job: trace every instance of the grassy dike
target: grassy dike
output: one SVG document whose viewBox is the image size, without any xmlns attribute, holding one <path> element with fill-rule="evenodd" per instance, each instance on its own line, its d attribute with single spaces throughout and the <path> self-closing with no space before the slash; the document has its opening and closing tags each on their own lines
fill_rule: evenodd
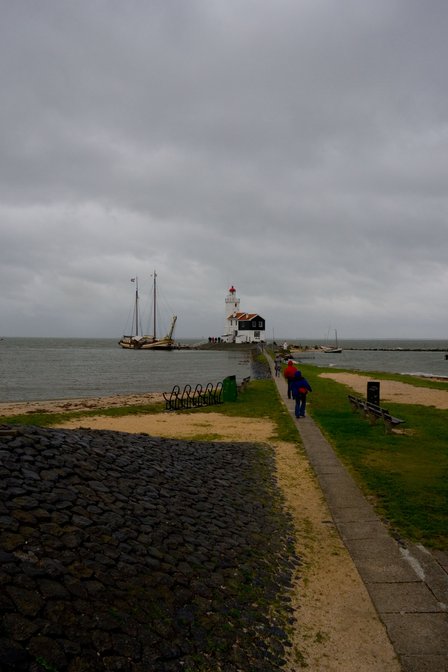
<svg viewBox="0 0 448 672">
<path fill-rule="evenodd" d="M 448 550 L 448 411 L 408 404 L 386 403 L 392 414 L 405 420 L 404 431 L 385 434 L 382 423 L 371 425 L 362 417 L 352 411 L 346 395 L 353 391 L 346 386 L 320 376 L 321 372 L 335 370 L 300 364 L 301 369 L 313 387 L 308 410 L 364 492 L 390 526 L 393 534 L 435 548 Z M 254 380 L 235 402 L 209 407 L 201 407 L 200 412 L 216 412 L 235 417 L 267 418 L 273 421 L 276 429 L 271 439 L 298 442 L 298 436 L 294 422 L 280 400 L 274 380 Z M 51 414 L 32 413 L 22 416 L 0 417 L 0 424 L 11 424 L 49 426 L 69 419 L 99 415 L 114 417 L 132 414 L 165 412 L 163 403 L 145 406 L 130 406 L 118 408 Z M 375 380 L 392 379 L 418 386 L 446 389 L 446 384 L 406 376 L 366 372 Z M 196 413 L 196 409 L 181 413 Z"/>
<path fill-rule="evenodd" d="M 392 534 L 435 548 L 448 550 L 448 411 L 420 405 L 387 403 L 387 407 L 392 414 L 405 420 L 402 431 L 386 434 L 381 422 L 372 425 L 360 415 L 353 412 L 347 399 L 347 394 L 354 392 L 345 385 L 320 376 L 321 372 L 335 370 L 300 364 L 301 369 L 313 388 L 309 410 L 337 453 L 380 514 L 389 523 Z M 395 380 L 419 387 L 429 387 L 447 390 L 446 384 L 401 375 L 363 372 L 374 380 Z"/>
</svg>

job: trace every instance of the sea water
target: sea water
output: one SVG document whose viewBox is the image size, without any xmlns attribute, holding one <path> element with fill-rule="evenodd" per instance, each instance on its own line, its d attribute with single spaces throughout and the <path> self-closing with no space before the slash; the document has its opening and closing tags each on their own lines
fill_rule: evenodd
<svg viewBox="0 0 448 672">
<path fill-rule="evenodd" d="M 123 394 L 170 391 L 176 383 L 183 389 L 184 384 L 190 384 L 193 388 L 198 384 L 216 383 L 229 375 L 235 375 L 239 380 L 251 374 L 250 353 L 241 350 L 225 351 L 174 350 L 170 351 L 127 350 L 119 347 L 116 340 L 104 339 L 11 338 L 0 341 L 0 402 L 22 401 L 95 397 Z"/>
<path fill-rule="evenodd" d="M 339 344 L 342 348 L 342 353 L 328 353 L 311 350 L 296 358 L 299 361 L 308 362 L 316 366 L 341 368 L 355 370 L 377 372 L 399 373 L 422 376 L 448 378 L 448 360 L 444 358 L 448 350 L 448 340 L 403 340 L 380 339 L 376 340 L 347 340 Z M 302 345 L 312 347 L 314 343 L 306 340 Z"/>
<path fill-rule="evenodd" d="M 175 383 L 180 386 L 215 383 L 230 375 L 235 375 L 238 380 L 253 374 L 249 352 L 242 350 L 204 350 L 142 351 L 120 349 L 115 339 L 9 338 L 0 341 L 0 402 L 82 398 L 138 393 L 170 391 Z M 444 358 L 448 349 L 448 341 L 383 341 L 343 341 L 343 353 L 337 354 L 309 351 L 298 357 L 298 361 L 315 365 L 369 371 L 393 372 L 442 377 L 448 377 L 448 361 Z M 372 348 L 395 348 L 386 350 Z M 302 344 L 314 345 L 311 341 Z"/>
</svg>

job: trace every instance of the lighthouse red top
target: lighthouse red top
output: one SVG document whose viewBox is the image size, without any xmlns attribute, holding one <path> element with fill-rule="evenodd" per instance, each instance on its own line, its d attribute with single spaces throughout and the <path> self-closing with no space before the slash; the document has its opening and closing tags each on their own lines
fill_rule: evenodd
<svg viewBox="0 0 448 672">
<path fill-rule="evenodd" d="M 233 285 L 232 285 L 229 290 L 229 293 L 233 294 L 237 291 L 236 290 Z"/>
</svg>

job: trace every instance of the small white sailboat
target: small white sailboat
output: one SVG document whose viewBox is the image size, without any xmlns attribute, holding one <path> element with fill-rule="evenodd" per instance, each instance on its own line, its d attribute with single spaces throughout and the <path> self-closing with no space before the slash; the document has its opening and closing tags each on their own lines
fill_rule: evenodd
<svg viewBox="0 0 448 672">
<path fill-rule="evenodd" d="M 325 346 L 321 346 L 322 351 L 328 354 L 335 354 L 342 353 L 342 347 L 339 346 L 338 341 L 337 330 L 335 330 L 335 344 L 333 345 Z"/>
<path fill-rule="evenodd" d="M 171 350 L 176 345 L 173 336 L 175 325 L 177 320 L 177 316 L 172 316 L 171 324 L 168 333 L 162 337 L 157 337 L 157 288 L 156 281 L 157 275 L 154 271 L 153 278 L 153 335 L 139 335 L 139 301 L 138 278 L 132 278 L 130 282 L 135 282 L 136 287 L 135 292 L 134 304 L 133 327 L 134 334 L 130 335 L 124 335 L 118 343 L 123 349 L 160 350 Z"/>
</svg>

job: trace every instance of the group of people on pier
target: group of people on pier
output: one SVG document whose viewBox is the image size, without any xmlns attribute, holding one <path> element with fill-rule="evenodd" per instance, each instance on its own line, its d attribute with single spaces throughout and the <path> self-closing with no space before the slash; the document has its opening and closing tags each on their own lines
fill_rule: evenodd
<svg viewBox="0 0 448 672">
<path fill-rule="evenodd" d="M 312 391 L 310 384 L 294 364 L 293 360 L 288 360 L 287 366 L 284 369 L 283 374 L 286 380 L 288 387 L 288 399 L 295 399 L 295 417 L 298 419 L 305 416 L 306 408 L 307 394 Z M 281 358 L 278 354 L 275 360 L 275 372 L 276 376 L 279 376 L 281 372 Z"/>
</svg>

